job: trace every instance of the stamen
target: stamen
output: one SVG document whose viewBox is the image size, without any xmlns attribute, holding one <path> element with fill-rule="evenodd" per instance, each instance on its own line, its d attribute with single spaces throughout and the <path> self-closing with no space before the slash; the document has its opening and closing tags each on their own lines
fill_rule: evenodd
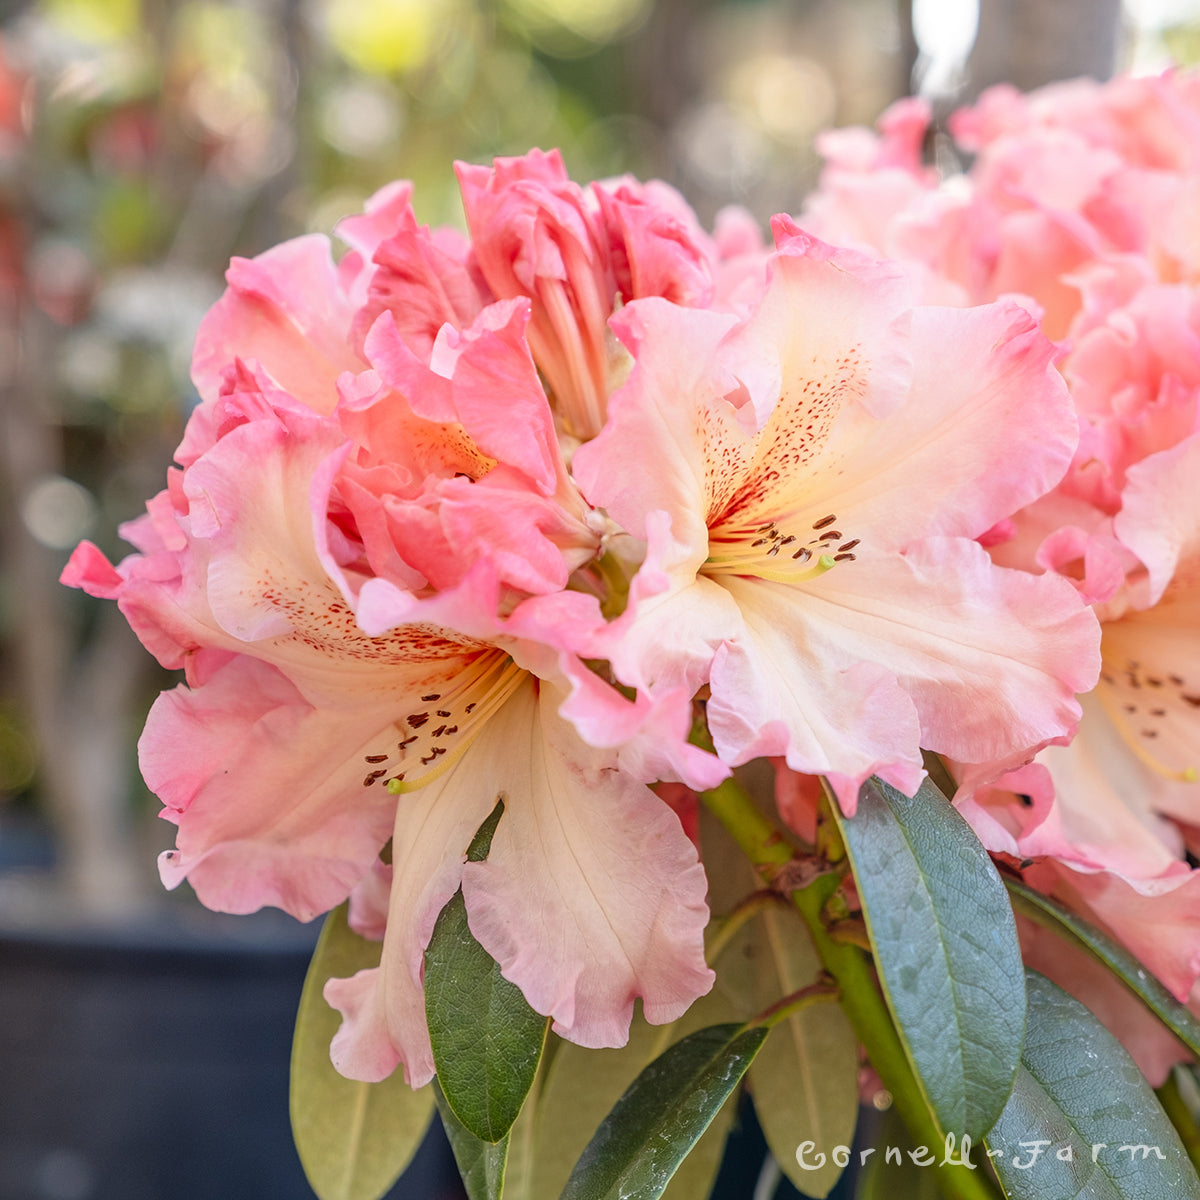
<svg viewBox="0 0 1200 1200">
<path fill-rule="evenodd" d="M 1163 762 L 1146 743 L 1160 740 L 1161 730 L 1151 727 L 1141 727 L 1131 724 L 1129 719 L 1138 715 L 1139 707 L 1120 695 L 1121 684 L 1113 684 L 1109 675 L 1110 686 L 1097 689 L 1096 696 L 1122 733 L 1125 744 L 1141 762 L 1161 778 L 1194 784 L 1200 777 L 1200 773 L 1194 763 L 1175 769 Z M 1141 682 L 1136 673 L 1141 665 L 1130 660 L 1128 673 L 1122 682 L 1126 687 L 1140 688 Z M 1157 706 L 1147 710 L 1150 716 L 1160 719 L 1169 717 L 1169 709 Z M 1189 697 L 1180 691 L 1180 699 L 1200 702 L 1200 697 Z"/>
<path fill-rule="evenodd" d="M 527 673 L 503 653 L 485 655 L 476 668 L 458 681 L 453 693 L 440 693 L 448 707 L 437 712 L 453 719 L 456 712 L 468 717 L 465 722 L 460 718 L 408 738 L 397 744 L 402 753 L 410 744 L 419 743 L 415 754 L 422 770 L 411 780 L 406 780 L 404 772 L 399 772 L 386 782 L 389 793 L 399 795 L 414 791 L 440 778 L 456 764 L 472 743 L 477 732 L 508 699 L 527 677 Z M 419 728 L 428 722 L 429 712 L 405 716 L 404 721 L 413 728 Z M 460 708 L 459 704 L 468 694 L 477 697 Z M 431 744 L 434 738 L 442 738 L 444 744 Z M 407 763 L 411 774 L 413 760 L 410 756 Z"/>
</svg>

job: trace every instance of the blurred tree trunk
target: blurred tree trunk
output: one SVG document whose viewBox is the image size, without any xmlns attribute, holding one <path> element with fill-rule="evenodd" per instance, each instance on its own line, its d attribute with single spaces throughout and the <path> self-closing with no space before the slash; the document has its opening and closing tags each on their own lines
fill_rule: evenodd
<svg viewBox="0 0 1200 1200">
<path fill-rule="evenodd" d="M 913 92 L 915 88 L 914 74 L 919 52 L 913 25 L 913 0 L 897 0 L 897 24 L 899 35 L 899 48 L 897 70 L 897 95 L 904 96 Z"/>
<path fill-rule="evenodd" d="M 12 344 L 18 349 L 14 371 L 0 386 L 0 491 L 3 500 L 0 538 L 9 585 L 14 630 L 11 651 L 17 669 L 14 689 L 30 719 L 39 750 L 42 790 L 55 827 L 58 874 L 67 896 L 94 917 L 121 915 L 142 902 L 150 871 L 140 866 L 130 828 L 128 740 L 132 709 L 146 667 L 133 637 L 114 605 L 101 619 L 89 653 L 76 660 L 72 655 L 75 630 L 66 610 L 66 593 L 57 580 L 60 556 L 37 542 L 21 518 L 21 503 L 38 481 L 61 471 L 61 425 L 52 400 L 49 376 L 56 358 L 57 334 L 50 321 L 27 301 L 13 306 Z"/>
<path fill-rule="evenodd" d="M 993 83 L 1008 82 L 1025 91 L 1049 82 L 1087 75 L 1099 80 L 1110 78 L 1116 67 L 1121 38 L 1121 0 L 980 0 L 980 17 L 977 37 L 967 63 L 967 91 L 960 99 L 968 102 Z"/>
</svg>

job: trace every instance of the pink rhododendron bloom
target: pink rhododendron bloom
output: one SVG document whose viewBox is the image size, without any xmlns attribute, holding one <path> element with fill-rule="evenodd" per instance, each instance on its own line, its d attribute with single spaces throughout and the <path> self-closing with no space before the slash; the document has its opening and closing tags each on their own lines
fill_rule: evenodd
<svg viewBox="0 0 1200 1200">
<path fill-rule="evenodd" d="M 814 240 L 781 217 L 770 253 L 743 213 L 725 213 L 710 236 L 671 188 L 624 178 L 580 188 L 556 154 L 533 153 L 459 171 L 470 236 L 417 224 L 407 183 L 386 186 L 339 229 L 350 250 L 335 264 L 324 238 L 300 238 L 230 267 L 228 290 L 200 326 L 193 371 L 200 395 L 164 489 L 123 532 L 137 551 L 115 566 L 86 542 L 73 555 L 63 581 L 117 601 L 146 647 L 187 681 L 155 702 L 139 747 L 143 771 L 179 832 L 159 866 L 168 887 L 187 879 L 208 906 L 241 913 L 272 903 L 306 920 L 348 899 L 353 928 L 384 941 L 379 968 L 329 982 L 324 995 L 343 1015 L 332 1058 L 347 1076 L 378 1081 L 401 1064 L 414 1087 L 434 1074 L 423 996 L 424 955 L 439 912 L 461 886 L 471 932 L 556 1031 L 586 1047 L 623 1044 L 636 999 L 651 1022 L 671 1022 L 713 983 L 703 952 L 706 880 L 696 851 L 695 795 L 749 760 L 770 755 L 797 773 L 828 775 L 847 813 L 872 772 L 911 793 L 922 777 L 922 746 L 965 764 L 969 782 L 989 782 L 1070 735 L 1098 667 L 1096 621 L 1066 561 L 1077 545 L 1144 563 L 1167 597 L 1178 569 L 1114 524 L 1117 509 L 1080 483 L 1079 505 L 1098 515 L 1041 575 L 997 564 L 980 543 L 1030 539 L 1018 520 L 1078 465 L 1078 427 L 1049 343 L 1018 304 L 939 308 L 917 302 L 905 271 Z M 907 171 L 923 117 L 915 107 L 894 118 L 887 168 Z M 505 806 L 485 862 L 464 861 L 471 837 L 500 801 Z M 1091 311 L 1098 327 L 1129 298 L 1100 282 Z M 703 706 L 716 754 L 688 740 Z M 806 797 L 781 789 L 781 808 L 799 825 Z M 1132 487 L 1138 470 L 1131 458 L 1114 490 Z"/>
<path fill-rule="evenodd" d="M 1200 332 L 1196 216 L 1200 185 L 1200 76 L 1170 71 L 1157 78 L 1056 84 L 1025 96 L 1008 87 L 993 88 L 950 122 L 955 137 L 978 158 L 967 174 L 941 181 L 924 169 L 895 124 L 913 116 L 908 107 L 883 121 L 878 135 L 857 130 L 828 140 L 829 168 L 807 212 L 813 227 L 904 258 L 923 293 L 967 304 L 1006 290 L 1021 293 L 1051 335 L 1063 339 L 1060 366 L 1081 424 L 1078 451 L 1060 484 L 989 531 L 983 540 L 997 564 L 1069 578 L 1101 620 L 1103 669 L 1095 692 L 1085 697 L 1079 734 L 1070 745 L 1053 745 L 992 787 L 963 789 L 958 802 L 988 847 L 1025 865 L 1030 880 L 1080 909 L 1119 936 L 1182 999 L 1200 976 L 1200 879 L 1185 859 L 1200 825 L 1200 692 L 1197 688 L 1196 549 Z"/>
<path fill-rule="evenodd" d="M 907 261 L 934 302 L 978 303 L 1007 295 L 1021 295 L 1039 307 L 1048 336 L 1064 338 L 1081 306 L 1077 274 L 1100 257 L 1132 253 L 1148 254 L 1167 278 L 1180 279 L 1200 265 L 1192 232 L 1199 191 L 1179 169 L 1196 158 L 1182 149 L 1192 136 L 1200 99 L 1192 77 L 1167 75 L 1157 80 L 1119 80 L 1102 88 L 1090 81 L 1053 85 L 1025 97 L 1004 85 L 987 91 L 975 109 L 955 114 L 949 127 L 965 148 L 979 155 L 967 176 L 941 181 L 922 165 L 911 127 L 921 115 L 914 101 L 902 101 L 880 120 L 878 136 L 861 129 L 824 136 L 821 146 L 828 163 L 818 190 L 806 202 L 804 226 L 819 236 Z"/>
<path fill-rule="evenodd" d="M 784 222 L 762 302 L 746 320 L 649 301 L 631 302 L 613 322 L 636 362 L 602 434 L 575 454 L 574 473 L 588 498 L 648 542 L 647 558 L 633 583 L 629 609 L 597 642 L 621 680 L 643 689 L 709 685 L 708 718 L 717 752 L 729 763 L 780 754 L 794 770 L 829 776 L 845 809 L 853 811 L 859 785 L 874 772 L 911 794 L 922 776 L 920 746 L 942 750 L 993 773 L 1073 731 L 1078 712 L 1073 693 L 1090 687 L 1096 674 L 1095 625 L 1065 581 L 996 568 L 972 538 L 1055 483 L 1071 457 L 1076 425 L 1046 344 L 1021 309 L 914 310 L 904 278 L 889 268 L 815 242 Z"/>
<path fill-rule="evenodd" d="M 522 597 L 556 591 L 598 551 L 603 524 L 566 475 L 547 404 L 524 338 L 528 303 L 517 299 L 486 307 L 462 333 L 444 328 L 425 363 L 400 338 L 390 313 L 381 314 L 363 343 L 364 370 L 335 378 L 330 405 L 317 349 L 309 353 L 308 404 L 275 386 L 290 362 L 284 341 L 354 327 L 343 311 L 306 310 L 270 272 L 312 262 L 303 242 L 238 270 L 235 285 L 205 327 L 262 345 L 272 373 L 230 357 L 219 393 L 193 416 L 169 487 L 125 533 L 140 551 L 114 569 L 87 544 L 77 551 L 63 579 L 118 601 L 147 646 L 168 666 L 187 668 L 188 685 L 159 697 L 141 741 L 142 770 L 179 828 L 177 849 L 163 855 L 162 874 L 170 887 L 186 878 L 210 907 L 243 913 L 270 902 L 306 920 L 372 879 L 380 848 L 392 838 L 393 870 L 381 968 L 329 988 L 348 1018 L 334 1049 L 339 1067 L 358 1078 L 380 1079 L 402 1061 L 414 1087 L 433 1074 L 421 992 L 422 954 L 439 910 L 461 884 L 477 937 L 558 1031 L 588 1046 L 621 1044 L 638 996 L 650 1021 L 671 1021 L 712 984 L 703 956 L 705 875 L 676 815 L 605 746 L 588 746 L 558 711 L 575 691 L 557 632 L 538 643 L 536 617 L 522 616 Z M 690 708 L 670 725 L 682 771 L 701 787 L 717 781 L 725 768 L 685 743 Z M 487 863 L 464 864 L 463 849 L 501 796 L 507 805 Z M 615 697 L 608 702 L 635 711 L 629 735 L 648 720 L 661 737 L 663 717 Z M 201 379 L 222 351 L 203 340 L 197 354 Z M 249 329 L 229 317 L 247 307 L 266 315 Z M 251 293 L 240 287 L 250 269 L 262 276 Z"/>
<path fill-rule="evenodd" d="M 758 266 L 763 255 L 734 213 L 715 239 L 708 237 L 679 193 L 660 181 L 643 184 L 628 177 L 583 188 L 568 178 L 560 153 L 533 151 L 520 158 L 498 158 L 492 168 L 457 164 L 478 270 L 497 297 L 527 296 L 534 302 L 529 343 L 546 379 L 566 433 L 582 441 L 596 435 L 605 423 L 608 392 L 624 371 L 624 360 L 606 325 L 619 302 L 657 295 L 682 305 L 705 308 L 736 293 L 747 267 L 738 261 L 750 256 Z"/>
<path fill-rule="evenodd" d="M 1141 561 L 1115 596 L 1096 607 L 1102 622 L 1102 672 L 1095 692 L 1084 699 L 1085 718 L 1072 745 L 1047 749 L 1032 766 L 999 783 L 1000 793 L 983 793 L 966 802 L 965 810 L 988 845 L 1023 859 L 1047 858 L 1071 870 L 1059 873 L 1057 887 L 1112 929 L 1184 1000 L 1200 975 L 1200 876 L 1183 860 L 1200 824 L 1200 719 L 1200 638 L 1200 433 L 1130 467 L 1114 532 Z M 1013 792 L 1029 797 L 1027 807 L 1015 803 Z M 1178 926 L 1175 936 L 1164 935 L 1170 924 Z"/>
</svg>

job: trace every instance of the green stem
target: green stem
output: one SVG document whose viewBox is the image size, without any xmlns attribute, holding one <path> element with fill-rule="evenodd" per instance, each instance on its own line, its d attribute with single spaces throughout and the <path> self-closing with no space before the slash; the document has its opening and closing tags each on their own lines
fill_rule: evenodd
<svg viewBox="0 0 1200 1200">
<path fill-rule="evenodd" d="M 792 902 L 805 921 L 824 967 L 838 985 L 840 1002 L 872 1064 L 892 1098 L 894 1106 L 916 1140 L 936 1153 L 944 1141 L 922 1094 L 876 980 L 870 958 L 858 946 L 832 938 L 823 918 L 823 907 L 840 882 L 840 876 L 831 873 L 818 876 L 811 884 L 790 894 Z M 769 885 L 793 859 L 793 849 L 782 834 L 765 816 L 732 777 L 702 796 L 703 801 L 738 844 Z M 996 1194 L 981 1171 L 961 1166 L 943 1166 L 938 1179 L 946 1194 L 959 1200 L 996 1200 Z"/>
</svg>

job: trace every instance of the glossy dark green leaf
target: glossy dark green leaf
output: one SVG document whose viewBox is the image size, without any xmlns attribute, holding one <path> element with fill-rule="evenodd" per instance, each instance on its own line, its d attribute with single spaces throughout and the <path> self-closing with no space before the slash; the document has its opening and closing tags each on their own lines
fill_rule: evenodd
<svg viewBox="0 0 1200 1200">
<path fill-rule="evenodd" d="M 380 944 L 359 937 L 347 927 L 345 905 L 327 917 L 307 975 L 296 1020 L 291 1063 L 290 1106 L 293 1132 L 298 1153 L 312 1187 L 321 1200 L 378 1200 L 404 1170 L 422 1140 L 432 1112 L 433 1098 L 429 1088 L 415 1092 L 404 1082 L 402 1068 L 377 1085 L 351 1081 L 338 1074 L 330 1062 L 329 1046 L 342 1018 L 323 1001 L 322 988 L 329 977 L 349 977 L 359 970 L 379 965 Z"/>
<path fill-rule="evenodd" d="M 1179 1003 L 1137 959 L 1106 934 L 1056 902 L 1014 879 L 1007 879 L 1006 883 L 1017 910 L 1043 926 L 1061 933 L 1096 957 L 1112 971 L 1156 1014 L 1166 1027 L 1200 1058 L 1200 1023 L 1187 1007 Z"/>
<path fill-rule="evenodd" d="M 574 1169 L 559 1200 L 655 1200 L 662 1195 L 677 1168 L 708 1126 L 744 1074 L 766 1037 L 765 1027 L 727 1024 L 702 1029 L 677 1042 L 646 1067 L 604 1120 Z"/>
<path fill-rule="evenodd" d="M 461 888 L 440 912 L 425 957 L 426 1014 L 438 1079 L 447 1103 L 463 1126 L 477 1138 L 494 1143 L 507 1136 L 534 1081 L 549 1022 L 530 1007 L 519 988 L 502 976 L 499 966 L 470 932 Z M 501 801 L 473 839 L 467 859 L 482 862 L 488 852 L 492 834 L 504 809 Z"/>
<path fill-rule="evenodd" d="M 839 817 L 883 988 L 906 1051 L 942 1131 L 979 1140 L 1000 1114 L 1010 1092 L 1019 1060 L 1025 1013 L 1022 967 L 1015 922 L 1003 883 L 974 833 L 943 795 L 927 780 L 912 799 L 874 778 L 862 787 L 855 818 Z"/>
<path fill-rule="evenodd" d="M 469 1200 L 500 1200 L 503 1195 L 509 1140 L 507 1134 L 497 1142 L 486 1141 L 477 1137 L 459 1121 L 435 1080 L 432 1086 L 438 1109 Z"/>
<path fill-rule="evenodd" d="M 1102 1200 L 1200 1200 L 1200 1184 L 1175 1131 L 1129 1054 L 1083 1005 L 1036 972 L 1027 971 L 1028 1023 L 1020 1070 L 1010 1099 L 987 1139 L 989 1157 L 1008 1195 L 1015 1200 L 1046 1200 L 1047 1196 Z"/>
</svg>

